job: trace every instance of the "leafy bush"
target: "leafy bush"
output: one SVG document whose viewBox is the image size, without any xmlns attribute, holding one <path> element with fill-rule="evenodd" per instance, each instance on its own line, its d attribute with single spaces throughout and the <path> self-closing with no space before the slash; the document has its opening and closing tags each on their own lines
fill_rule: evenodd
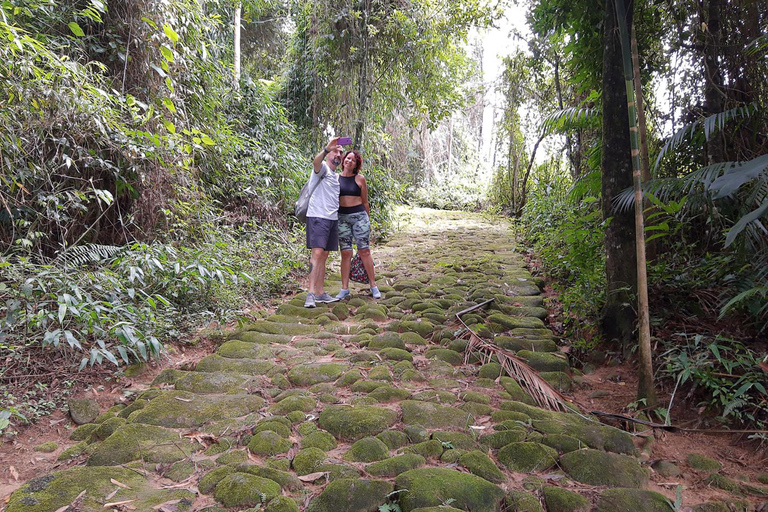
<svg viewBox="0 0 768 512">
<path fill-rule="evenodd" d="M 664 364 L 661 371 L 662 375 L 677 382 L 674 387 L 688 390 L 687 398 L 694 397 L 700 400 L 700 404 L 717 414 L 719 420 L 725 423 L 764 429 L 768 426 L 768 405 L 765 400 L 768 379 L 761 366 L 762 355 L 738 341 L 718 336 L 713 338 L 698 334 L 691 337 L 682 333 L 676 335 L 676 343 L 666 351 L 662 357 Z"/>
</svg>

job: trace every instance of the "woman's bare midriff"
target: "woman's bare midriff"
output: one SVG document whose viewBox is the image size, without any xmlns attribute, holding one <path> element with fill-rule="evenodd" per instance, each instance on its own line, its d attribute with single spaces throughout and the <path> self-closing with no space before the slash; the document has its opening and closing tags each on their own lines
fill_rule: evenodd
<svg viewBox="0 0 768 512">
<path fill-rule="evenodd" d="M 339 196 L 339 205 L 342 207 L 351 207 L 361 205 L 362 201 L 361 197 L 357 196 Z"/>
</svg>

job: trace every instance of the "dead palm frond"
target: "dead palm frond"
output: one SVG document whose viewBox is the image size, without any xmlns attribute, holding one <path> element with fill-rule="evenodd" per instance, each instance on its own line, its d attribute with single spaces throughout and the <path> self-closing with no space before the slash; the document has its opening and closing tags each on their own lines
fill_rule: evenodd
<svg viewBox="0 0 768 512">
<path fill-rule="evenodd" d="M 462 315 L 483 307 L 495 299 L 490 299 L 479 304 L 456 313 L 456 317 L 466 330 L 469 337 L 469 342 L 465 354 L 465 364 L 469 362 L 470 357 L 474 355 L 484 364 L 488 362 L 495 356 L 504 371 L 511 377 L 517 381 L 523 390 L 527 392 L 540 407 L 554 411 L 571 412 L 572 408 L 567 405 L 568 399 L 558 392 L 533 369 L 520 358 L 509 351 L 483 340 L 466 325 L 462 319 Z"/>
</svg>

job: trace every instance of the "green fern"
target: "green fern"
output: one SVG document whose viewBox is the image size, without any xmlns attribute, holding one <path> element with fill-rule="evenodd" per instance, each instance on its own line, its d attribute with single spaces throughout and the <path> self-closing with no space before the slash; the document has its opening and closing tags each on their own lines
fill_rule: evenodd
<svg viewBox="0 0 768 512">
<path fill-rule="evenodd" d="M 69 265 L 83 265 L 87 263 L 98 263 L 112 258 L 125 249 L 121 246 L 116 246 L 96 244 L 85 244 L 67 249 L 58 255 L 55 263 Z"/>
<path fill-rule="evenodd" d="M 554 133 L 563 133 L 572 131 L 589 126 L 595 123 L 600 119 L 601 113 L 599 109 L 587 107 L 572 107 L 554 112 L 545 118 L 540 129 L 541 134 L 546 135 Z"/>
</svg>

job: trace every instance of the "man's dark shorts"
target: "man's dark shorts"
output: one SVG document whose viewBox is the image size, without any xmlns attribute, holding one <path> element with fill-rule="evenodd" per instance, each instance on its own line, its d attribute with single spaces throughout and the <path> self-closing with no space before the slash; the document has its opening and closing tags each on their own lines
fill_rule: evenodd
<svg viewBox="0 0 768 512">
<path fill-rule="evenodd" d="M 315 248 L 322 248 L 327 251 L 334 251 L 338 250 L 338 220 L 330 220 L 321 218 L 307 217 L 307 227 L 306 231 L 307 237 L 306 247 L 310 249 Z"/>
</svg>

